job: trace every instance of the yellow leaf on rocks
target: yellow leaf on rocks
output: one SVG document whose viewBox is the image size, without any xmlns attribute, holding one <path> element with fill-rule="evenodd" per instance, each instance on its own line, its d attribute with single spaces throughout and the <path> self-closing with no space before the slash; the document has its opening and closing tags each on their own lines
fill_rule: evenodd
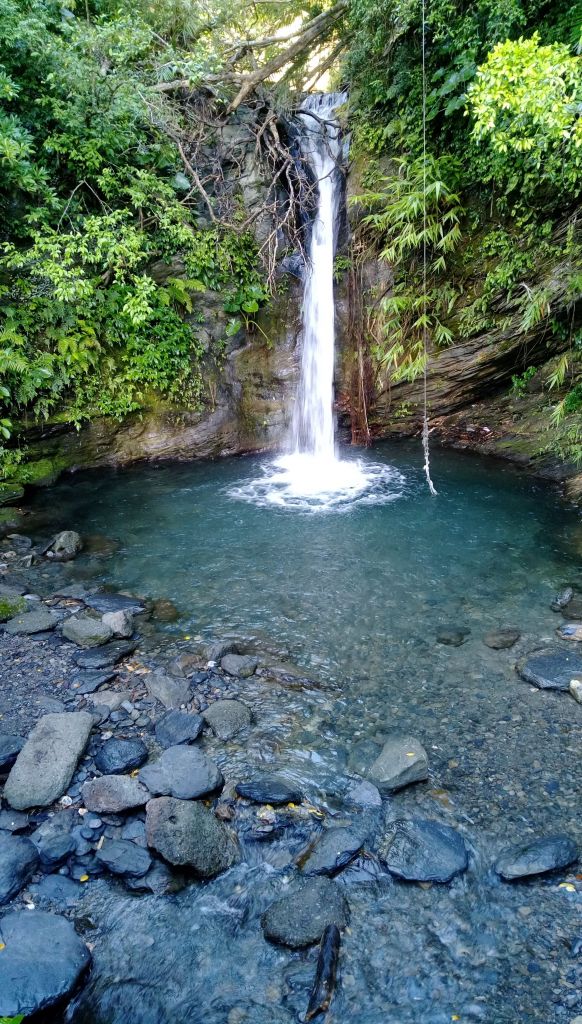
<svg viewBox="0 0 582 1024">
<path fill-rule="evenodd" d="M 89 875 L 87 874 L 83 874 L 85 875 L 80 876 L 79 881 L 83 883 L 88 881 L 89 879 Z"/>
<path fill-rule="evenodd" d="M 569 892 L 576 892 L 576 888 L 573 883 L 563 882 L 558 884 L 558 888 L 564 889 Z"/>
<path fill-rule="evenodd" d="M 0 943 L 0 951 L 5 949 L 5 944 L 1 942 Z"/>
</svg>

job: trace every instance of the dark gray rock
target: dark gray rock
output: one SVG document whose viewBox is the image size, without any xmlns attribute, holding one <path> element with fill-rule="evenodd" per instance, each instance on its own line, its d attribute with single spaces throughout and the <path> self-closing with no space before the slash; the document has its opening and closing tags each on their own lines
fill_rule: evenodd
<svg viewBox="0 0 582 1024">
<path fill-rule="evenodd" d="M 143 893 L 144 892 L 150 892 L 156 895 L 162 895 L 179 891 L 184 886 L 184 882 L 177 878 L 167 865 L 160 861 L 155 861 L 147 873 L 141 877 L 130 877 L 126 878 L 126 887 L 132 891 Z"/>
<path fill-rule="evenodd" d="M 175 709 L 167 712 L 158 722 L 155 729 L 155 738 L 163 748 L 191 743 L 199 737 L 202 731 L 204 723 L 201 716 Z"/>
<path fill-rule="evenodd" d="M 39 720 L 19 754 L 6 782 L 4 796 L 13 808 L 23 810 L 37 806 L 48 806 L 61 797 L 70 784 L 74 771 L 87 743 L 93 724 L 93 716 L 85 712 L 49 714 Z"/>
<path fill-rule="evenodd" d="M 171 747 L 164 751 L 157 762 L 148 765 L 141 770 L 139 778 L 154 796 L 169 795 L 182 800 L 194 799 L 216 791 L 223 786 L 223 776 L 215 763 L 196 747 L 180 745 Z"/>
<path fill-rule="evenodd" d="M 258 665 L 258 658 L 248 655 L 228 654 L 221 658 L 220 664 L 223 671 L 232 676 L 243 678 L 248 678 L 254 674 Z"/>
<path fill-rule="evenodd" d="M 119 594 L 98 593 L 85 595 L 83 599 L 85 604 L 101 614 L 105 614 L 110 612 L 127 611 L 133 615 L 137 615 L 143 612 L 145 607 L 138 599 Z"/>
<path fill-rule="evenodd" d="M 444 645 L 457 647 L 462 645 L 470 634 L 470 629 L 466 628 L 461 628 L 453 626 L 440 627 L 436 635 L 436 639 L 437 643 Z"/>
<path fill-rule="evenodd" d="M 240 642 L 235 640 L 217 640 L 208 645 L 205 650 L 206 656 L 209 661 L 220 662 L 224 656 L 231 654 L 240 654 Z"/>
<path fill-rule="evenodd" d="M 403 880 L 445 883 L 468 868 L 468 852 L 463 838 L 451 828 L 438 822 L 425 819 L 399 819 L 389 824 L 378 845 L 379 857 L 390 873 Z"/>
<path fill-rule="evenodd" d="M 78 695 L 92 694 L 116 676 L 116 671 L 86 671 L 76 674 L 72 681 L 72 687 Z"/>
<path fill-rule="evenodd" d="M 90 954 L 85 944 L 77 935 L 71 922 L 62 917 L 41 911 L 22 910 L 9 914 L 0 921 L 0 937 L 4 946 L 0 960 L 0 1014 L 9 1018 L 20 1015 L 26 1016 L 48 1008 L 71 993 L 90 963 Z"/>
<path fill-rule="evenodd" d="M 124 774 L 142 766 L 148 759 L 148 749 L 141 739 L 119 739 L 113 738 L 105 742 L 98 750 L 94 759 L 96 768 L 105 775 L 113 775 Z"/>
<path fill-rule="evenodd" d="M 508 649 L 515 645 L 521 635 L 519 630 L 507 627 L 491 631 L 484 636 L 484 643 L 490 648 L 496 650 Z"/>
<path fill-rule="evenodd" d="M 382 806 L 382 797 L 377 787 L 370 782 L 365 780 L 351 785 L 346 795 L 347 802 L 356 806 L 371 808 Z"/>
<path fill-rule="evenodd" d="M 82 540 L 80 536 L 76 531 L 66 530 L 57 534 L 47 552 L 48 555 L 56 560 L 63 561 L 67 561 L 76 557 L 82 549 Z"/>
<path fill-rule="evenodd" d="M 309 880 L 299 886 L 295 886 L 290 892 L 272 904 L 263 915 L 261 921 L 265 937 L 273 942 L 293 948 L 303 948 L 320 940 L 325 928 L 333 923 L 340 928 L 345 927 L 349 919 L 349 907 L 341 891 L 335 882 L 327 878 L 317 877 Z"/>
<path fill-rule="evenodd" d="M 76 850 L 77 845 L 75 840 L 72 836 L 62 832 L 60 835 L 49 836 L 41 840 L 37 845 L 41 866 L 45 869 L 51 871 L 61 866 Z"/>
<path fill-rule="evenodd" d="M 533 653 L 520 661 L 515 667 L 522 679 L 542 689 L 553 689 L 567 692 L 573 679 L 582 678 L 582 656 L 574 651 L 564 650 L 560 648 L 548 648 Z"/>
<path fill-rule="evenodd" d="M 233 832 L 216 818 L 212 812 L 200 803 L 177 800 L 167 796 L 149 801 L 146 810 L 146 829 L 148 845 L 159 852 L 172 865 L 188 867 L 201 877 L 212 877 L 228 869 L 239 859 L 238 842 Z"/>
<path fill-rule="evenodd" d="M 112 641 L 101 647 L 85 650 L 78 654 L 75 659 L 77 665 L 81 668 L 96 670 L 110 667 L 116 664 L 126 657 L 134 653 L 137 647 L 137 641 L 126 641 L 119 640 Z"/>
<path fill-rule="evenodd" d="M 203 718 L 210 727 L 215 736 L 225 741 L 230 739 L 246 728 L 250 726 L 252 719 L 251 713 L 248 707 L 238 700 L 218 700 L 209 706 L 203 713 Z"/>
<path fill-rule="evenodd" d="M 74 904 L 80 897 L 82 893 L 82 886 L 68 877 L 57 874 L 50 874 L 43 877 L 38 884 L 30 886 L 31 895 L 35 898 L 66 908 Z"/>
<path fill-rule="evenodd" d="M 25 741 L 23 737 L 9 734 L 0 734 L 0 772 L 7 771 L 14 763 L 18 754 L 24 745 Z"/>
<path fill-rule="evenodd" d="M 557 834 L 510 847 L 503 851 L 495 864 L 495 870 L 500 877 L 507 881 L 548 873 L 568 866 L 577 860 L 579 853 L 575 842 L 567 835 Z"/>
<path fill-rule="evenodd" d="M 343 828 L 339 827 L 327 830 L 317 837 L 297 858 L 297 864 L 304 875 L 325 875 L 332 876 L 344 868 L 356 855 L 362 848 L 365 838 L 363 834 L 354 828 Z"/>
<path fill-rule="evenodd" d="M 96 853 L 96 859 L 113 873 L 122 877 L 141 877 L 149 871 L 152 863 L 152 859 L 148 851 L 130 841 L 108 839 Z"/>
<path fill-rule="evenodd" d="M 161 670 L 157 670 L 149 674 L 145 678 L 146 687 L 151 697 L 159 701 L 168 709 L 178 708 L 189 700 L 189 685 L 186 679 L 173 677 Z"/>
<path fill-rule="evenodd" d="M 301 803 L 303 796 L 299 790 L 283 779 L 273 776 L 263 775 L 265 776 L 256 777 L 248 781 L 237 784 L 236 791 L 239 796 L 252 802 L 276 806 L 289 803 Z"/>
<path fill-rule="evenodd" d="M 568 586 L 558 593 L 555 596 L 549 607 L 554 611 L 561 611 L 567 607 L 574 597 L 574 591 L 572 587 Z"/>
<path fill-rule="evenodd" d="M 82 788 L 82 798 L 87 809 L 99 814 L 111 814 L 118 813 L 145 805 L 150 795 L 148 791 L 138 780 L 127 776 L 110 775 L 98 778 L 85 783 Z"/>
<path fill-rule="evenodd" d="M 33 610 L 22 613 L 9 620 L 5 625 L 4 630 L 11 635 L 33 635 L 37 633 L 49 631 L 56 627 L 58 620 L 57 616 L 52 613 L 42 605 Z"/>
<path fill-rule="evenodd" d="M 113 630 L 101 620 L 89 615 L 82 614 L 71 617 L 64 622 L 62 628 L 63 637 L 82 648 L 91 648 L 103 646 L 113 637 Z"/>
<path fill-rule="evenodd" d="M 383 794 L 395 791 L 417 781 L 425 781 L 428 777 L 428 759 L 425 749 L 419 741 L 411 737 L 395 735 L 387 739 L 379 755 L 370 767 L 367 773 L 370 779 Z"/>
<path fill-rule="evenodd" d="M 38 866 L 38 854 L 34 845 L 29 839 L 0 833 L 0 904 L 6 903 L 22 889 Z"/>
<path fill-rule="evenodd" d="M 28 815 L 21 812 L 8 809 L 0 810 L 0 830 L 14 833 L 25 830 L 28 827 L 29 821 Z"/>
</svg>

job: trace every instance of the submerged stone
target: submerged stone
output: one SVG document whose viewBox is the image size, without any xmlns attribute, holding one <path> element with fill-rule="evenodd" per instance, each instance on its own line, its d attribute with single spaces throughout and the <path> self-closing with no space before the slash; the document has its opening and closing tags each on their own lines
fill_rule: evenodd
<svg viewBox="0 0 582 1024">
<path fill-rule="evenodd" d="M 297 860 L 298 865 L 304 875 L 325 875 L 332 876 L 344 868 L 361 850 L 364 842 L 364 835 L 355 828 L 333 828 L 325 831 L 300 854 Z"/>
<path fill-rule="evenodd" d="M 218 738 L 226 741 L 232 738 L 244 729 L 250 726 L 252 719 L 250 710 L 245 704 L 237 700 L 218 700 L 209 706 L 203 713 L 203 718 Z"/>
<path fill-rule="evenodd" d="M 379 857 L 390 873 L 402 880 L 445 883 L 468 868 L 468 852 L 463 838 L 451 828 L 438 822 L 425 819 L 399 819 L 389 824 L 378 845 Z"/>
<path fill-rule="evenodd" d="M 148 845 L 157 851 L 171 864 L 190 868 L 202 878 L 213 877 L 231 867 L 239 858 L 238 842 L 233 832 L 215 817 L 213 813 L 202 804 L 166 797 L 161 797 L 148 802 L 146 810 L 146 831 Z"/>
<path fill-rule="evenodd" d="M 565 640 L 577 642 L 582 642 L 582 624 L 578 623 L 567 623 L 557 628 L 557 633 L 560 638 Z"/>
<path fill-rule="evenodd" d="M 239 796 L 252 802 L 276 806 L 289 803 L 300 803 L 303 799 L 301 791 L 284 780 L 275 776 L 269 776 L 265 775 L 236 785 L 236 791 Z"/>
<path fill-rule="evenodd" d="M 222 657 L 220 662 L 222 670 L 230 675 L 242 678 L 246 678 L 252 676 L 255 672 L 258 665 L 258 659 L 253 656 L 230 653 Z"/>
<path fill-rule="evenodd" d="M 510 649 L 519 639 L 521 634 L 519 630 L 508 627 L 491 631 L 484 636 L 484 643 L 490 648 L 496 650 Z"/>
<path fill-rule="evenodd" d="M 340 928 L 345 927 L 349 919 L 349 906 L 338 885 L 328 878 L 319 877 L 310 879 L 270 905 L 261 918 L 261 922 L 265 936 L 270 941 L 293 948 L 303 948 L 319 941 L 326 927 L 333 924 Z"/>
<path fill-rule="evenodd" d="M 210 758 L 197 748 L 183 745 L 166 748 L 158 761 L 143 768 L 139 777 L 153 795 L 169 795 L 182 800 L 194 799 L 214 792 L 222 787 L 224 779 L 218 767 Z"/>
<path fill-rule="evenodd" d="M 559 834 L 538 839 L 527 843 L 515 845 L 503 851 L 495 864 L 495 870 L 500 877 L 507 881 L 548 873 L 568 866 L 576 861 L 578 857 L 578 849 L 575 842 L 567 835 Z"/>
<path fill-rule="evenodd" d="M 548 648 L 536 652 L 519 661 L 516 668 L 522 679 L 542 689 L 553 689 L 567 692 L 573 679 L 582 679 L 582 656 L 574 650 L 564 650 L 560 648 Z"/>
<path fill-rule="evenodd" d="M 149 871 L 152 863 L 152 859 L 148 851 L 130 841 L 108 839 L 96 853 L 96 859 L 113 873 L 122 877 L 141 877 Z"/>
<path fill-rule="evenodd" d="M 436 637 L 437 643 L 444 645 L 457 647 L 462 645 L 470 634 L 470 629 L 451 626 L 452 627 L 441 627 L 437 633 Z"/>
<path fill-rule="evenodd" d="M 72 923 L 63 917 L 36 910 L 22 910 L 7 915 L 0 922 L 0 937 L 3 947 L 0 956 L 0 1015 L 10 1018 L 21 1015 L 27 1016 L 46 1009 L 70 994 L 90 963 L 90 954 L 85 944 L 76 933 Z"/>
<path fill-rule="evenodd" d="M 369 769 L 367 773 L 370 779 L 382 793 L 395 791 L 417 781 L 425 781 L 428 777 L 428 758 L 425 750 L 421 743 L 415 738 L 396 735 L 389 738 L 385 743 L 381 752 Z"/>
<path fill-rule="evenodd" d="M 23 810 L 37 806 L 47 806 L 61 797 L 70 784 L 74 771 L 87 743 L 93 724 L 93 716 L 86 712 L 48 714 L 40 719 L 19 754 L 6 782 L 4 796 L 13 808 Z"/>
<path fill-rule="evenodd" d="M 76 531 L 71 530 L 62 531 L 56 535 L 47 553 L 49 556 L 61 561 L 65 561 L 73 559 L 82 549 L 82 540 L 80 536 Z"/>
</svg>

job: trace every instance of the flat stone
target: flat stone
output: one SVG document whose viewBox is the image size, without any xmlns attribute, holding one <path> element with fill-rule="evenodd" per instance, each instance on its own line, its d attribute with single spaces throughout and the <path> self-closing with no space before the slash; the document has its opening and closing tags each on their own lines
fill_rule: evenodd
<svg viewBox="0 0 582 1024">
<path fill-rule="evenodd" d="M 437 643 L 444 645 L 457 647 L 462 645 L 470 634 L 470 629 L 452 626 L 450 627 L 441 627 L 436 635 L 436 639 Z"/>
<path fill-rule="evenodd" d="M 75 658 L 76 664 L 81 668 L 85 668 L 94 670 L 106 668 L 116 664 L 124 658 L 134 653 L 137 647 L 137 641 L 128 641 L 116 640 L 108 643 L 102 647 L 82 651 Z"/>
<path fill-rule="evenodd" d="M 59 532 L 54 539 L 47 554 L 59 561 L 66 561 L 75 558 L 78 553 L 82 550 L 82 539 L 76 531 L 68 530 Z"/>
<path fill-rule="evenodd" d="M 264 775 L 236 785 L 236 791 L 239 796 L 250 801 L 261 804 L 268 804 L 275 806 L 291 803 L 300 803 L 303 797 L 301 791 L 284 780 L 275 776 Z"/>
<path fill-rule="evenodd" d="M 189 700 L 189 685 L 186 679 L 173 677 L 161 670 L 157 670 L 144 677 L 145 684 L 151 697 L 159 701 L 168 709 L 178 708 Z"/>
<path fill-rule="evenodd" d="M 491 631 L 484 636 L 484 643 L 492 649 L 497 650 L 507 649 L 513 646 L 519 639 L 521 635 L 519 630 L 507 627 Z"/>
<path fill-rule="evenodd" d="M 72 681 L 72 687 L 78 695 L 92 694 L 115 677 L 116 671 L 89 671 L 91 670 L 76 674 Z"/>
<path fill-rule="evenodd" d="M 20 910 L 6 915 L 0 922 L 0 936 L 3 946 L 0 957 L 0 1014 L 9 1018 L 22 1015 L 27 1016 L 46 1009 L 70 994 L 89 965 L 91 959 L 88 949 L 76 933 L 73 924 L 66 918 L 41 911 Z"/>
<path fill-rule="evenodd" d="M 424 819 L 400 819 L 389 824 L 378 845 L 379 857 L 390 873 L 402 880 L 445 883 L 468 868 L 468 852 L 463 838 L 451 828 L 438 822 Z"/>
<path fill-rule="evenodd" d="M 495 870 L 500 877 L 507 881 L 544 874 L 566 867 L 575 862 L 578 858 L 579 853 L 576 844 L 568 835 L 559 834 L 541 838 L 533 841 L 513 846 L 505 849 L 495 863 Z"/>
<path fill-rule="evenodd" d="M 199 737 L 203 729 L 204 721 L 200 715 L 192 714 L 175 709 L 167 712 L 156 724 L 155 733 L 156 740 L 163 748 L 191 743 Z"/>
<path fill-rule="evenodd" d="M 108 612 L 102 615 L 102 623 L 109 628 L 114 636 L 128 639 L 133 635 L 134 627 L 133 616 L 131 612 L 125 609 Z"/>
<path fill-rule="evenodd" d="M 362 833 L 353 828 L 333 828 L 325 831 L 301 853 L 297 859 L 297 863 L 303 875 L 326 875 L 331 876 L 342 870 L 356 855 L 362 848 L 365 838 Z"/>
<path fill-rule="evenodd" d="M 94 758 L 96 769 L 106 775 L 124 774 L 142 766 L 148 759 L 148 749 L 141 739 L 118 739 L 114 738 L 105 742 L 98 750 Z"/>
<path fill-rule="evenodd" d="M 243 703 L 237 700 L 218 700 L 210 705 L 203 713 L 203 718 L 218 738 L 225 741 L 232 738 L 244 729 L 250 726 L 252 718 L 249 708 Z"/>
<path fill-rule="evenodd" d="M 351 786 L 346 794 L 346 798 L 348 802 L 356 806 L 373 808 L 382 806 L 382 797 L 377 787 L 368 781 L 364 780 Z"/>
<path fill-rule="evenodd" d="M 570 622 L 557 628 L 556 632 L 561 639 L 576 642 L 582 642 L 582 623 L 572 623 Z"/>
<path fill-rule="evenodd" d="M 139 778 L 154 796 L 169 795 L 182 800 L 191 800 L 214 792 L 223 786 L 223 776 L 216 764 L 196 747 L 181 745 L 167 748 L 156 762 L 148 765 L 140 771 Z"/>
<path fill-rule="evenodd" d="M 582 656 L 574 650 L 564 650 L 560 648 L 548 648 L 536 652 L 519 661 L 516 668 L 522 679 L 542 689 L 553 689 L 563 691 L 568 691 L 572 679 L 582 679 Z"/>
<path fill-rule="evenodd" d="M 97 813 L 109 814 L 118 813 L 145 805 L 150 795 L 148 791 L 137 779 L 126 776 L 110 775 L 87 781 L 82 787 L 82 795 L 83 801 L 88 810 Z"/>
<path fill-rule="evenodd" d="M 29 839 L 0 833 L 0 905 L 6 903 L 22 889 L 38 866 L 38 853 L 35 846 Z"/>
<path fill-rule="evenodd" d="M 102 847 L 96 851 L 96 859 L 113 873 L 122 877 L 141 877 L 148 872 L 152 864 L 152 859 L 148 851 L 130 841 L 118 840 L 106 840 Z"/>
<path fill-rule="evenodd" d="M 131 697 L 131 692 L 126 690 L 119 690 L 105 689 L 91 695 L 90 694 L 89 701 L 98 711 L 104 707 L 108 707 L 110 711 L 115 711 L 119 709 L 125 701 Z"/>
<path fill-rule="evenodd" d="M 170 864 L 191 868 L 199 876 L 205 878 L 212 877 L 228 869 L 240 858 L 237 838 L 230 829 L 216 818 L 212 812 L 202 804 L 164 797 L 149 801 L 146 810 L 146 830 L 148 845 L 160 853 Z"/>
<path fill-rule="evenodd" d="M 248 655 L 226 654 L 220 661 L 221 668 L 229 675 L 242 678 L 248 678 L 254 674 L 258 665 L 258 658 Z"/>
<path fill-rule="evenodd" d="M 85 648 L 99 647 L 111 640 L 113 633 L 112 629 L 102 621 L 88 615 L 80 615 L 71 617 L 64 622 L 62 628 L 63 637 L 80 647 Z"/>
<path fill-rule="evenodd" d="M 383 794 L 395 791 L 417 781 L 425 781 L 428 777 L 428 758 L 425 750 L 421 743 L 414 738 L 396 735 L 389 738 L 385 743 L 379 755 L 368 770 L 368 774 L 370 779 Z"/>
<path fill-rule="evenodd" d="M 87 743 L 93 724 L 93 716 L 86 712 L 46 714 L 37 723 L 19 754 L 6 782 L 4 796 L 12 807 L 19 810 L 50 805 L 61 797 L 70 784 L 74 771 Z"/>
<path fill-rule="evenodd" d="M 11 734 L 0 734 L 0 773 L 10 768 L 14 763 L 18 754 L 24 745 L 25 741 L 22 737 Z"/>
<path fill-rule="evenodd" d="M 345 927 L 349 919 L 349 906 L 337 884 L 328 878 L 319 877 L 308 880 L 299 886 L 294 886 L 290 892 L 269 906 L 261 918 L 261 922 L 265 936 L 270 941 L 293 948 L 303 948 L 319 941 L 326 927 L 333 924 L 340 928 Z"/>
<path fill-rule="evenodd" d="M 12 635 L 33 635 L 37 633 L 44 632 L 54 629 L 58 621 L 58 617 L 43 606 L 41 606 L 33 610 L 22 613 L 9 620 L 4 627 L 5 631 Z"/>
<path fill-rule="evenodd" d="M 99 593 L 97 594 L 88 594 L 83 597 L 84 603 L 89 607 L 102 614 L 120 611 L 126 611 L 133 615 L 141 614 L 145 608 L 144 604 L 136 598 L 125 596 L 127 595 L 115 594 Z"/>
</svg>

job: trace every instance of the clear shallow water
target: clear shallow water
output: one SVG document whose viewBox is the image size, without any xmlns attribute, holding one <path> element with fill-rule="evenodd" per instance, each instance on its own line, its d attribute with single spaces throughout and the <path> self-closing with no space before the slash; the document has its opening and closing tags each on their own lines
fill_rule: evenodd
<svg viewBox="0 0 582 1024">
<path fill-rule="evenodd" d="M 561 619 L 547 607 L 556 588 L 580 580 L 581 520 L 541 487 L 506 467 L 435 450 L 431 461 L 439 498 L 427 495 L 418 448 L 404 443 L 358 457 L 392 469 L 393 501 L 306 512 L 240 500 L 232 495 L 262 475 L 265 460 L 245 459 L 205 465 L 153 467 L 73 477 L 39 498 L 39 520 L 117 539 L 121 548 L 106 562 L 84 556 L 66 571 L 178 603 L 184 617 L 178 627 L 167 627 L 167 639 L 239 633 L 289 657 L 325 686 L 292 689 L 258 677 L 240 691 L 255 713 L 255 726 L 245 743 L 204 741 L 229 779 L 242 778 L 256 765 L 284 768 L 327 813 L 325 824 L 347 820 L 343 794 L 359 762 L 369 763 L 384 735 L 395 729 L 420 737 L 430 754 L 431 780 L 384 801 L 388 819 L 417 813 L 457 827 L 472 848 L 470 871 L 447 887 L 419 888 L 376 877 L 372 862 L 364 861 L 339 876 L 351 906 L 352 922 L 342 944 L 341 981 L 327 1024 L 441 1024 L 450 1021 L 569 1023 L 580 1011 L 580 959 L 571 949 L 582 932 L 578 895 L 558 887 L 564 876 L 513 886 L 500 884 L 489 868 L 506 842 L 562 830 L 580 836 L 579 765 L 582 709 L 567 696 L 534 690 L 519 680 L 513 667 L 518 656 L 550 639 Z M 292 860 L 306 839 L 290 829 L 288 839 L 245 844 L 245 863 L 207 886 L 192 886 L 177 897 L 136 899 L 99 882 L 86 894 L 87 914 L 97 923 L 96 968 L 85 996 L 70 1018 L 82 1024 L 148 1023 L 168 1018 L 224 1024 L 298 1021 L 306 1004 L 317 952 L 292 953 L 269 946 L 261 936 L 260 913 L 293 876 Z M 489 629 L 510 624 L 522 630 L 522 638 L 512 651 L 492 652 L 481 640 Z M 466 643 L 456 649 L 435 643 L 437 630 L 448 625 L 471 629 Z"/>
</svg>

